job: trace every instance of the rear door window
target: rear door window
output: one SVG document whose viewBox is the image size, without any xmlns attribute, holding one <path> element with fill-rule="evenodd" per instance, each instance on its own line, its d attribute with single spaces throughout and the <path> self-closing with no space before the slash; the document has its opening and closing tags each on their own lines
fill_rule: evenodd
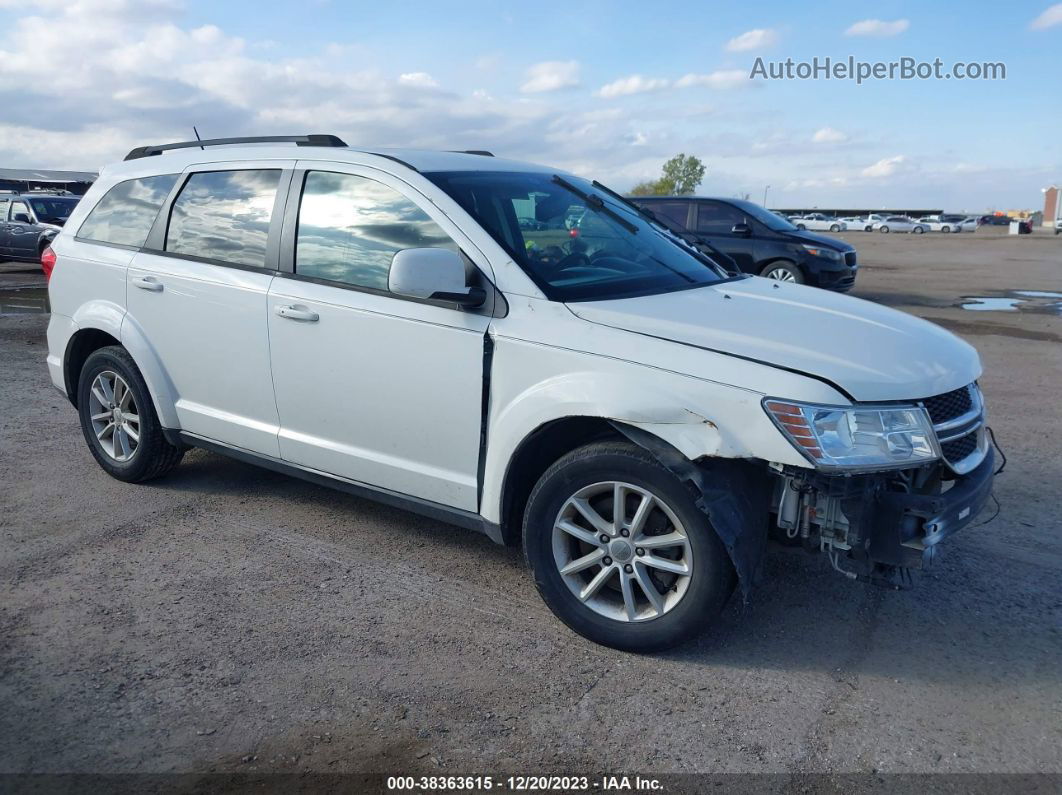
<svg viewBox="0 0 1062 795">
<path fill-rule="evenodd" d="M 265 268 L 267 242 L 271 218 L 282 169 L 263 169 L 204 172 L 192 173 L 174 203 L 166 236 L 165 250 L 170 253 L 187 255 L 235 265 Z"/>
<path fill-rule="evenodd" d="M 713 235 L 729 235 L 734 225 L 745 222 L 745 216 L 740 210 L 725 204 L 714 202 L 699 202 L 697 216 L 697 232 Z"/>
<path fill-rule="evenodd" d="M 80 228 L 77 237 L 84 240 L 138 248 L 144 244 L 158 213 L 179 175 L 169 174 L 128 180 L 113 186 L 95 206 Z"/>
<path fill-rule="evenodd" d="M 689 203 L 680 201 L 666 201 L 664 202 L 653 202 L 647 204 L 648 209 L 654 213 L 657 217 L 670 222 L 674 225 L 683 230 L 688 229 L 688 217 Z"/>
</svg>

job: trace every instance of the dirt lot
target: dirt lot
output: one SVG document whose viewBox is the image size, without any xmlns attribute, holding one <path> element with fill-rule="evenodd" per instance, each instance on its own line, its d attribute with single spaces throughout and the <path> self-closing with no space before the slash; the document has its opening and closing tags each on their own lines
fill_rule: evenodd
<svg viewBox="0 0 1062 795">
<path fill-rule="evenodd" d="M 106 477 L 85 448 L 73 408 L 50 387 L 44 363 L 46 315 L 0 316 L 0 755 L 0 771 L 379 771 L 398 774 L 498 772 L 765 772 L 797 791 L 806 773 L 823 772 L 1062 772 L 1062 499 L 1062 316 L 1047 298 L 1032 299 L 1011 312 L 961 310 L 963 297 L 1007 297 L 1014 291 L 1062 291 L 1062 238 L 849 234 L 864 263 L 855 294 L 933 319 L 975 344 L 985 361 L 984 387 L 996 433 L 1010 460 L 997 482 L 1000 516 L 951 538 L 934 569 L 917 577 L 915 590 L 893 593 L 843 581 L 821 557 L 772 549 L 768 579 L 745 606 L 735 597 L 715 632 L 669 654 L 641 658 L 597 647 L 567 631 L 539 601 L 519 553 L 474 535 L 202 452 L 191 452 L 173 476 L 147 486 L 129 486 Z M 0 285 L 39 284 L 37 274 L 6 267 Z"/>
</svg>

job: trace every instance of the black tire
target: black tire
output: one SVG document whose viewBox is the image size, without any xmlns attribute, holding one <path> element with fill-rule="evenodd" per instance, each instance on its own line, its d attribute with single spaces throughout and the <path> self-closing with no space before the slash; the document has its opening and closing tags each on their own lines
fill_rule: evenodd
<svg viewBox="0 0 1062 795">
<path fill-rule="evenodd" d="M 794 263 L 786 261 L 775 261 L 764 267 L 760 275 L 766 278 L 774 278 L 767 275 L 777 270 L 783 270 L 788 272 L 792 275 L 794 283 L 801 284 L 806 284 L 806 278 L 801 268 Z"/>
<path fill-rule="evenodd" d="M 165 438 L 148 389 L 143 377 L 131 356 L 123 347 L 109 345 L 94 352 L 87 359 L 78 377 L 78 410 L 83 432 L 89 448 L 100 467 L 114 478 L 127 482 L 142 482 L 165 475 L 178 464 L 183 456 L 185 449 L 170 444 Z M 90 391 L 96 376 L 106 371 L 117 373 L 128 384 L 139 418 L 139 440 L 129 459 L 121 462 L 112 457 L 104 448 L 93 429 L 90 408 Z"/>
<path fill-rule="evenodd" d="M 884 226 L 884 225 L 879 228 L 880 233 L 884 233 L 886 234 L 890 232 L 888 226 Z"/>
<path fill-rule="evenodd" d="M 798 224 L 797 223 L 796 228 L 801 231 L 805 231 L 807 227 L 803 224 Z"/>
<path fill-rule="evenodd" d="M 840 232 L 840 226 L 836 224 L 834 224 L 830 226 L 829 231 L 834 232 Z"/>
<path fill-rule="evenodd" d="M 524 517 L 523 536 L 525 556 L 540 594 L 553 613 L 577 633 L 597 643 L 631 652 L 649 652 L 677 645 L 702 632 L 721 611 L 734 589 L 737 578 L 725 548 L 705 515 L 697 508 L 690 489 L 643 449 L 626 441 L 604 441 L 580 447 L 559 459 L 543 475 L 532 491 Z M 581 488 L 605 481 L 622 481 L 651 492 L 659 500 L 664 500 L 687 531 L 693 564 L 689 583 L 681 599 L 659 617 L 632 622 L 609 618 L 588 607 L 569 589 L 560 573 L 553 552 L 553 526 L 565 502 Z"/>
<path fill-rule="evenodd" d="M 914 235 L 915 234 L 923 234 L 925 230 L 923 227 L 919 226 L 915 226 L 913 230 Z"/>
<path fill-rule="evenodd" d="M 941 229 L 941 232 L 947 234 L 952 232 L 950 225 L 943 225 Z"/>
</svg>

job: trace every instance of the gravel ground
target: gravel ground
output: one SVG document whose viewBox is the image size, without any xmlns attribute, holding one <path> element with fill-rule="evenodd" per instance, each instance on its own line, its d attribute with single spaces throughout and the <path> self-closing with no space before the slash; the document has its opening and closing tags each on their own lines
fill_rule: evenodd
<svg viewBox="0 0 1062 795">
<path fill-rule="evenodd" d="M 735 597 L 717 627 L 698 641 L 662 656 L 633 656 L 595 646 L 568 632 L 539 601 L 518 550 L 495 547 L 488 539 L 200 451 L 192 451 L 171 477 L 135 487 L 107 478 L 86 450 L 74 411 L 49 382 L 44 363 L 46 314 L 0 316 L 0 738 L 0 772 L 382 771 L 386 773 L 761 772 L 799 791 L 806 775 L 821 772 L 1062 772 L 1060 461 L 1062 416 L 1062 316 L 1042 299 L 1013 312 L 971 312 L 957 307 L 965 296 L 1005 296 L 1014 290 L 1062 290 L 1062 240 L 1050 237 L 850 235 L 864 263 L 856 293 L 938 321 L 978 346 L 985 363 L 984 387 L 993 425 L 1010 461 L 997 482 L 1000 516 L 949 539 L 937 564 L 905 592 L 888 592 L 840 579 L 823 558 L 781 548 L 770 551 L 767 580 L 746 605 Z M 39 284 L 37 273 L 2 266 L 0 287 Z"/>
</svg>

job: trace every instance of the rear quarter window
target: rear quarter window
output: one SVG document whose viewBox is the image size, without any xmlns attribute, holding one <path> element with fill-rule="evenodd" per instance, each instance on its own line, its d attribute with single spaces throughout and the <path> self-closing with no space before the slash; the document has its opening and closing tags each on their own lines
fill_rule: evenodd
<svg viewBox="0 0 1062 795">
<path fill-rule="evenodd" d="M 122 182 L 112 187 L 92 210 L 78 231 L 78 239 L 139 248 L 143 245 L 163 203 L 179 177 L 176 173 L 135 179 Z"/>
</svg>

